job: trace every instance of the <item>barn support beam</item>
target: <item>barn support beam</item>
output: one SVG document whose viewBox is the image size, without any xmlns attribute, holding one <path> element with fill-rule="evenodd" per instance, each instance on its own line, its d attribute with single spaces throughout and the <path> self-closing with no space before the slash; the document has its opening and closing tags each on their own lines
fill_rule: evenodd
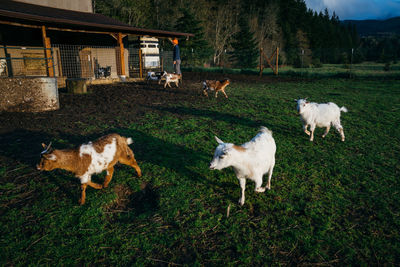
<svg viewBox="0 0 400 267">
<path fill-rule="evenodd" d="M 44 52 L 46 64 L 46 70 L 48 77 L 54 77 L 54 66 L 51 49 L 51 44 L 49 36 L 48 38 L 46 32 L 46 27 L 44 26 L 41 27 L 42 33 L 43 46 L 45 51 Z"/>
<path fill-rule="evenodd" d="M 143 50 L 139 49 L 139 78 L 143 78 L 143 64 L 142 51 Z"/>
<path fill-rule="evenodd" d="M 118 33 L 117 35 L 117 39 L 119 48 L 120 68 L 120 75 L 124 76 L 126 75 L 125 70 L 125 64 L 124 49 L 123 40 L 122 42 L 123 37 L 122 33 Z"/>
</svg>

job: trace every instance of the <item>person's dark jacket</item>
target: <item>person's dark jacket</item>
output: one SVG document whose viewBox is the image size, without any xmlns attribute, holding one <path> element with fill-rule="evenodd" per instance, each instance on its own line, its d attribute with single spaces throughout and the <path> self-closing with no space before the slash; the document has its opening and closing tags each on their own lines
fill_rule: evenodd
<svg viewBox="0 0 400 267">
<path fill-rule="evenodd" d="M 180 56 L 180 49 L 178 45 L 175 45 L 173 49 L 173 61 L 179 60 L 181 59 Z"/>
</svg>

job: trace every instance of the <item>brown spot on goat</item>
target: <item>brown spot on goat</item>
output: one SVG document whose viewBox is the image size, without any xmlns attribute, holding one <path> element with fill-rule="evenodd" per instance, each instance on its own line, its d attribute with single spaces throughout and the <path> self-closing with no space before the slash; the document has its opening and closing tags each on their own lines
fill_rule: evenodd
<svg viewBox="0 0 400 267">
<path fill-rule="evenodd" d="M 233 148 L 238 151 L 241 152 L 245 152 L 246 150 L 247 149 L 241 146 L 235 145 L 233 145 Z"/>
</svg>

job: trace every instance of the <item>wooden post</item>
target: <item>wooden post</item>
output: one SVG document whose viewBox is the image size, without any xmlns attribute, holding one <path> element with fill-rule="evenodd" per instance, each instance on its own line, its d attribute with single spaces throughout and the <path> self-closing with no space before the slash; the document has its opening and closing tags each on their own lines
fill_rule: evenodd
<svg viewBox="0 0 400 267">
<path fill-rule="evenodd" d="M 273 71 L 274 69 L 274 68 L 272 64 L 271 65 L 271 61 L 275 53 L 276 52 L 274 52 L 271 57 L 272 58 L 267 58 L 267 57 L 263 52 L 263 55 L 268 64 Z"/>
<path fill-rule="evenodd" d="M 260 63 L 259 69 L 260 67 L 260 73 L 259 75 L 261 78 L 263 71 L 262 56 L 263 50 L 260 46 L 260 56 L 259 65 Z"/>
<path fill-rule="evenodd" d="M 262 75 L 261 71 L 262 61 L 262 56 L 266 60 L 270 68 L 272 69 L 274 74 L 277 75 L 278 75 L 279 57 L 279 48 L 278 46 L 269 59 L 264 53 L 262 49 L 260 49 L 260 76 Z M 272 64 L 272 61 L 275 55 L 276 55 L 276 59 L 275 68 Z"/>
<path fill-rule="evenodd" d="M 118 33 L 118 42 L 119 48 L 120 64 L 120 68 L 121 72 L 120 75 L 125 75 L 125 65 L 124 50 L 124 46 L 122 40 L 122 33 Z"/>
<path fill-rule="evenodd" d="M 50 38 L 46 36 L 46 28 L 44 25 L 40 28 L 42 29 L 42 33 L 43 45 L 45 49 L 45 54 L 44 52 L 46 63 L 46 68 L 48 77 L 54 77 L 53 59 L 52 58 L 51 47 Z"/>
<path fill-rule="evenodd" d="M 143 77 L 143 73 L 142 58 L 142 51 L 140 47 L 139 49 L 139 78 L 142 78 Z"/>
<path fill-rule="evenodd" d="M 4 45 L 4 54 L 6 58 L 7 70 L 8 77 L 13 77 L 13 72 L 11 56 L 8 52 L 7 49 L 6 45 Z"/>
<path fill-rule="evenodd" d="M 56 50 L 57 55 L 58 69 L 58 75 L 59 77 L 63 77 L 63 73 L 62 69 L 60 52 L 59 50 Z"/>
<path fill-rule="evenodd" d="M 164 71 L 164 67 L 163 69 L 164 65 L 163 67 L 164 62 L 162 54 L 160 57 L 161 61 L 161 71 L 162 73 Z"/>
<path fill-rule="evenodd" d="M 279 59 L 279 47 L 277 47 L 276 50 L 276 63 L 275 74 L 278 75 L 278 67 L 279 63 L 278 65 L 279 61 L 278 63 Z"/>
</svg>

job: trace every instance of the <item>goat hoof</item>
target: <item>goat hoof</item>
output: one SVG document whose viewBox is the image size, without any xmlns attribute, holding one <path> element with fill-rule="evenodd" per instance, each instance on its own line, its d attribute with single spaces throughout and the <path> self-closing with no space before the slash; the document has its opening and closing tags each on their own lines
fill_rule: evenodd
<svg viewBox="0 0 400 267">
<path fill-rule="evenodd" d="M 265 192 L 266 188 L 264 187 L 259 187 L 258 189 L 257 187 L 255 191 L 260 193 Z"/>
<path fill-rule="evenodd" d="M 83 202 L 80 198 L 79 202 L 79 206 L 80 204 L 81 206 L 85 204 L 85 203 L 84 199 Z"/>
</svg>

